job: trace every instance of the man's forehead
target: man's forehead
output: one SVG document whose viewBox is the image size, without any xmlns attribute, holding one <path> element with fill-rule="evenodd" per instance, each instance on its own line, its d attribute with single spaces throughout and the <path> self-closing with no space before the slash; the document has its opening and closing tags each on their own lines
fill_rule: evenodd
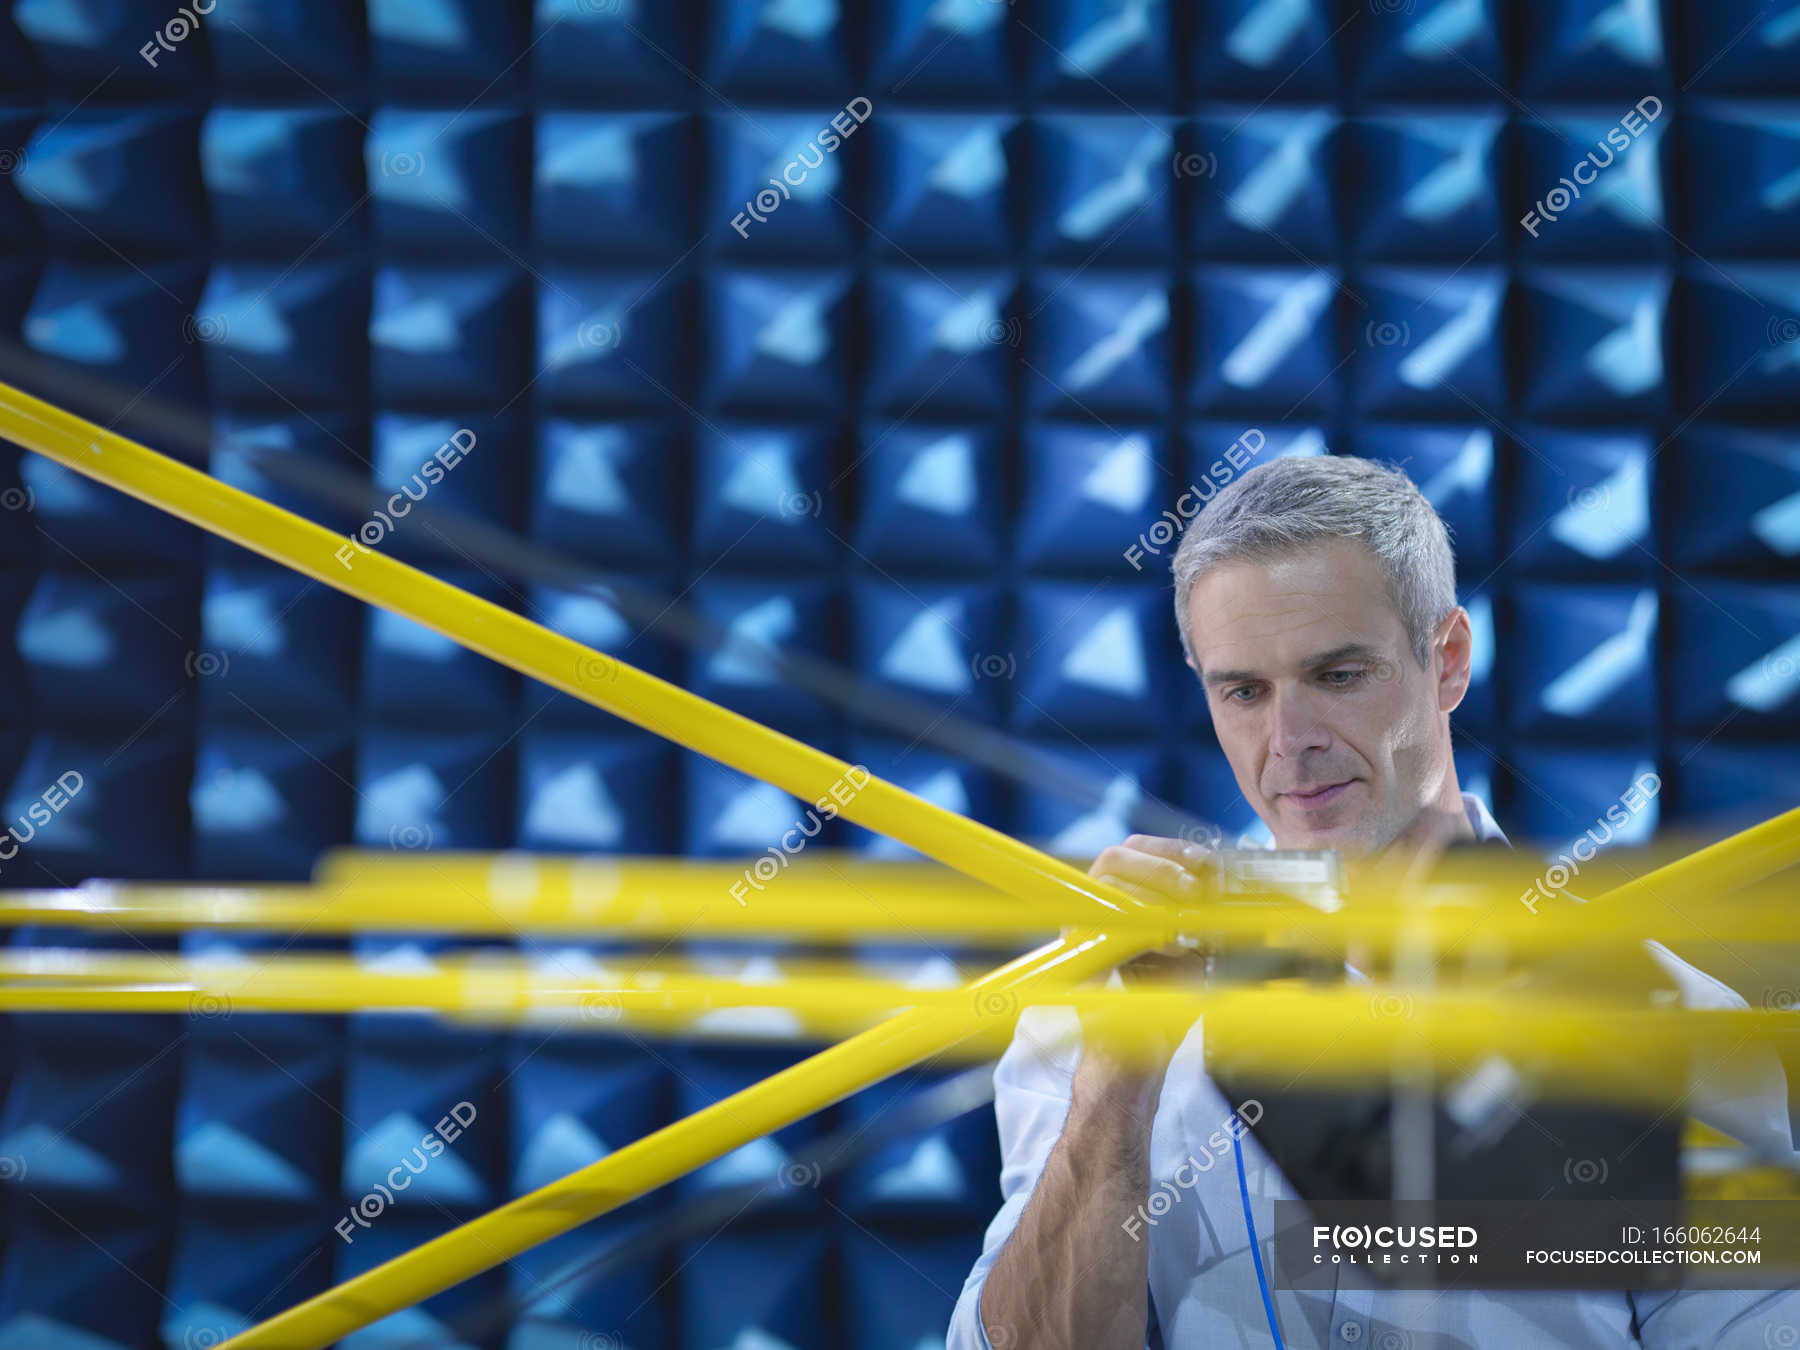
<svg viewBox="0 0 1800 1350">
<path fill-rule="evenodd" d="M 1190 615 L 1195 656 L 1206 667 L 1304 665 L 1357 645 L 1384 652 L 1403 630 L 1377 566 L 1363 567 L 1349 548 L 1322 548 L 1292 553 L 1266 562 L 1230 562 L 1211 570 L 1197 581 L 1190 596 Z"/>
</svg>

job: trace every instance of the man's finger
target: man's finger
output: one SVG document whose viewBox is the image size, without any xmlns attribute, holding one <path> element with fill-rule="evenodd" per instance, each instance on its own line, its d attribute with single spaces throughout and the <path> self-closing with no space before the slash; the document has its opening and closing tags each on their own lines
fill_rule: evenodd
<svg viewBox="0 0 1800 1350">
<path fill-rule="evenodd" d="M 1154 888 L 1130 877 L 1111 872 L 1104 872 L 1097 875 L 1095 879 L 1108 883 L 1147 904 L 1158 904 L 1166 902 L 1167 897 Z"/>
<path fill-rule="evenodd" d="M 1133 834 L 1124 841 L 1124 846 L 1135 851 L 1153 854 L 1184 866 L 1192 866 L 1201 864 L 1214 855 L 1216 851 L 1199 843 L 1178 838 Z"/>
<path fill-rule="evenodd" d="M 1095 875 L 1112 875 L 1155 891 L 1160 899 L 1198 898 L 1204 888 L 1194 872 L 1180 863 L 1166 858 L 1115 845 L 1103 852 L 1095 864 Z"/>
</svg>

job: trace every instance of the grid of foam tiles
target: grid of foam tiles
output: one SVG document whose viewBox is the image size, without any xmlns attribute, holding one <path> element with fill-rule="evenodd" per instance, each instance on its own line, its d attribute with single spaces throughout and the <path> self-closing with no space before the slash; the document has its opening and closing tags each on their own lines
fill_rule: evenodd
<svg viewBox="0 0 1800 1350">
<path fill-rule="evenodd" d="M 1462 773 L 1516 836 L 1572 840 L 1648 770 L 1663 789 L 1626 832 L 1766 816 L 1800 798 L 1800 8 L 1749 0 L 1634 7 L 1609 0 L 1204 0 L 715 0 L 220 0 L 203 15 L 167 0 L 17 0 L 0 13 L 0 339 L 209 418 L 212 471 L 337 524 L 358 525 L 251 468 L 246 449 L 318 459 L 397 488 L 463 428 L 476 438 L 431 497 L 685 604 L 740 634 L 822 658 L 1065 754 L 1106 791 L 1097 809 L 995 778 L 927 741 L 870 731 L 781 681 L 743 645 L 698 654 L 646 637 L 592 595 L 508 585 L 398 520 L 379 546 L 1004 829 L 1079 855 L 1117 839 L 1130 804 L 1151 794 L 1250 827 L 1177 652 L 1156 519 L 1238 454 L 1369 454 L 1403 463 L 1453 524 L 1480 667 L 1458 722 Z M 0 461 L 0 789 L 19 847 L 0 883 L 45 886 L 89 877 L 296 878 L 331 845 L 751 855 L 799 818 L 798 803 L 25 455 Z M 789 1052 L 445 1030 L 415 1019 L 266 1019 L 205 1007 L 189 1018 L 14 1018 L 2 1040 L 0 1350 L 202 1346 L 763 1075 Z M 980 1112 L 814 1186 L 785 1184 L 774 1210 L 553 1294 L 484 1343 L 526 1349 L 932 1347 L 998 1195 L 991 1116 Z M 676 1199 L 744 1179 L 776 1180 L 800 1140 L 875 1117 L 924 1080 L 906 1076 L 351 1340 L 358 1347 L 448 1343 L 444 1327 Z M 394 1205 L 345 1243 L 333 1227 L 453 1109 L 475 1118 Z M 440 945 L 356 942 L 371 961 L 419 962 Z M 819 846 L 884 847 L 841 822 Z M 535 949 L 575 970 L 591 950 Z"/>
</svg>

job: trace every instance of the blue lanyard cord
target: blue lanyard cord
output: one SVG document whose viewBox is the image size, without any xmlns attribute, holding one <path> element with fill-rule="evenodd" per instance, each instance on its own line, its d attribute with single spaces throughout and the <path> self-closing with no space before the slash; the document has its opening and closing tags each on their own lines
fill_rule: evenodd
<svg viewBox="0 0 1800 1350">
<path fill-rule="evenodd" d="M 1240 1193 L 1250 1248 L 1266 1314 L 1276 1350 L 1286 1350 L 1278 1325 L 1270 1290 L 1266 1277 L 1254 1225 L 1239 1134 L 1234 1132 L 1232 1136 Z"/>
</svg>

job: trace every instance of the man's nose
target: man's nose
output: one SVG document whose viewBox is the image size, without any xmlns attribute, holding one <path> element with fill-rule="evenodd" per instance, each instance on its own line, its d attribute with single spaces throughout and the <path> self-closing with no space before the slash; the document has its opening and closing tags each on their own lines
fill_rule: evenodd
<svg viewBox="0 0 1800 1350">
<path fill-rule="evenodd" d="M 1297 688 L 1277 689 L 1271 695 L 1270 750 L 1277 757 L 1290 758 L 1309 750 L 1321 750 L 1330 747 L 1330 733 L 1325 721 L 1325 711 L 1320 700 Z"/>
</svg>

